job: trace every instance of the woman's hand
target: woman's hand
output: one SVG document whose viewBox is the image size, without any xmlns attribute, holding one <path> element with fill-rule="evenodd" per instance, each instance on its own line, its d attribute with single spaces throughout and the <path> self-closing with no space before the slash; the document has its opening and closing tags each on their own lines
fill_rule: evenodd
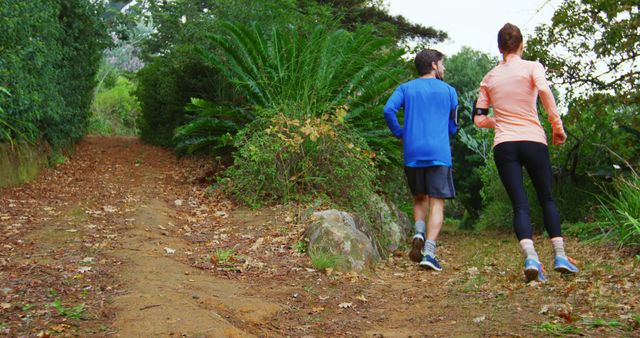
<svg viewBox="0 0 640 338">
<path fill-rule="evenodd" d="M 552 141 L 554 145 L 559 145 L 563 144 L 566 140 L 567 137 L 563 129 L 558 129 L 560 130 L 554 130 L 553 133 L 552 137 Z"/>
</svg>

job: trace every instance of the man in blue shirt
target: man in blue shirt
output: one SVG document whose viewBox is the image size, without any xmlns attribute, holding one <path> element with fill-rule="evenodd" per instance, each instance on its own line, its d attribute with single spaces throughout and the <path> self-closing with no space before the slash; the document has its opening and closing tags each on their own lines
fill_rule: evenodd
<svg viewBox="0 0 640 338">
<path fill-rule="evenodd" d="M 403 144 L 405 172 L 410 189 L 414 197 L 414 216 L 416 233 L 413 239 L 410 260 L 420 262 L 420 266 L 441 271 L 441 266 L 435 256 L 436 241 L 443 223 L 445 199 L 455 198 L 455 191 L 453 183 L 450 138 L 457 130 L 457 111 L 458 101 L 455 89 L 443 81 L 445 68 L 442 62 L 443 54 L 437 50 L 424 49 L 415 56 L 415 64 L 419 77 L 400 85 L 389 98 L 384 108 L 384 114 L 387 124 L 393 135 L 401 139 Z M 404 125 L 400 126 L 396 114 L 400 108 L 404 108 Z M 428 207 L 429 211 L 428 225 L 424 226 Z"/>
</svg>

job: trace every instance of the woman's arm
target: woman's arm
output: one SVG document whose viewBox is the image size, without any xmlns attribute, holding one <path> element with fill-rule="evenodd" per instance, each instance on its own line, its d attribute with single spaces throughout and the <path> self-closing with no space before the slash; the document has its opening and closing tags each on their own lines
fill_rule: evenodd
<svg viewBox="0 0 640 338">
<path fill-rule="evenodd" d="M 562 144 L 566 139 L 566 134 L 564 133 L 563 124 L 558 112 L 554 97 L 546 80 L 543 66 L 538 63 L 534 71 L 534 82 L 538 90 L 538 94 L 545 109 L 548 115 L 548 121 L 550 122 L 553 132 L 553 144 Z"/>
<path fill-rule="evenodd" d="M 480 85 L 479 96 L 472 109 L 473 122 L 477 127 L 482 128 L 495 128 L 495 119 L 488 116 L 488 110 L 490 103 L 490 99 L 485 81 L 483 80 Z"/>
</svg>

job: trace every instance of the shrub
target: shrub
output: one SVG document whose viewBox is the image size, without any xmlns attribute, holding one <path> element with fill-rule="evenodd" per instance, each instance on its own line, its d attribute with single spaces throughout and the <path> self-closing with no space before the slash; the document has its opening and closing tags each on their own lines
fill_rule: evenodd
<svg viewBox="0 0 640 338">
<path fill-rule="evenodd" d="M 484 207 L 479 219 L 475 226 L 476 229 L 511 229 L 513 216 L 511 201 L 500 179 L 497 168 L 493 159 L 493 153 L 490 153 L 486 165 L 480 169 L 480 175 L 482 180 L 483 186 L 481 190 L 481 194 Z M 539 230 L 543 229 L 542 214 L 533 185 L 527 175 L 525 174 L 524 182 L 530 209 L 530 216 L 532 225 L 535 229 Z"/>
<path fill-rule="evenodd" d="M 278 112 L 299 120 L 320 116 L 341 106 L 346 106 L 344 121 L 380 155 L 381 160 L 391 159 L 394 164 L 399 164 L 401 156 L 398 143 L 389 133 L 381 111 L 388 94 L 406 73 L 399 61 L 403 51 L 395 48 L 392 40 L 375 37 L 370 29 L 360 29 L 352 33 L 342 30 L 334 30 L 319 26 L 309 32 L 292 27 L 282 28 L 273 27 L 266 32 L 259 25 L 247 26 L 222 23 L 222 33 L 210 37 L 212 49 L 199 49 L 204 63 L 221 73 L 253 107 L 267 108 L 266 112 Z"/>
<path fill-rule="evenodd" d="M 58 0 L 24 1 L 10 0 L 3 2 L 0 8 L 0 51 L 0 85 L 5 87 L 12 93 L 2 107 L 12 119 L 10 128 L 5 125 L 0 126 L 0 142 L 17 137 L 34 141 L 42 137 L 55 148 L 64 147 L 85 134 L 101 51 L 109 43 L 105 25 L 101 18 L 102 6 L 95 1 L 83 0 Z"/>
<path fill-rule="evenodd" d="M 225 188 L 239 200 L 256 207 L 263 203 L 298 201 L 307 201 L 317 198 L 328 198 L 336 204 L 354 209 L 363 208 L 376 190 L 375 179 L 378 172 L 373 164 L 373 154 L 364 141 L 346 127 L 339 117 L 327 114 L 303 119 L 290 118 L 280 113 L 267 113 L 268 117 L 260 118 L 238 133 L 235 139 L 235 145 L 238 149 L 234 156 L 234 164 L 225 174 L 230 183 Z"/>
<path fill-rule="evenodd" d="M 111 88 L 98 92 L 92 105 L 92 114 L 90 120 L 89 133 L 105 135 L 125 135 L 132 136 L 137 134 L 137 128 L 136 121 L 140 110 L 138 101 L 132 94 L 135 88 L 134 84 L 123 76 L 117 78 L 115 85 Z"/>
</svg>

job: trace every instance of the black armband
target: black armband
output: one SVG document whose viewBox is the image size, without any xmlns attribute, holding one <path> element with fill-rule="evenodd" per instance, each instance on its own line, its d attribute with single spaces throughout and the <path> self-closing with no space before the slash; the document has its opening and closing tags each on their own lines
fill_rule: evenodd
<svg viewBox="0 0 640 338">
<path fill-rule="evenodd" d="M 487 108 L 480 108 L 476 107 L 477 101 L 476 99 L 473 104 L 472 113 L 472 118 L 473 118 L 477 115 L 483 115 L 487 116 L 489 113 L 489 109 Z"/>
<path fill-rule="evenodd" d="M 456 106 L 456 108 L 452 109 L 450 112 L 450 121 L 451 119 L 456 127 L 459 126 L 458 117 L 458 107 L 460 106 Z"/>
</svg>

